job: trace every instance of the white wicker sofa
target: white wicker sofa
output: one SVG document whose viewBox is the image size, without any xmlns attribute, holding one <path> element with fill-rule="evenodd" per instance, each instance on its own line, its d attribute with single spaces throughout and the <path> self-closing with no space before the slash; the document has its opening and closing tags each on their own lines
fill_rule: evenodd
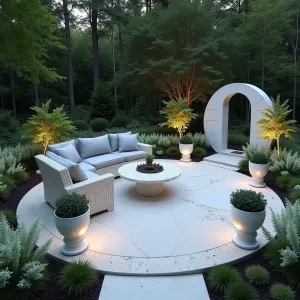
<svg viewBox="0 0 300 300">
<path fill-rule="evenodd" d="M 41 173 L 44 186 L 45 201 L 54 207 L 57 199 L 62 195 L 66 193 L 75 193 L 84 194 L 89 198 L 91 215 L 106 210 L 112 210 L 114 207 L 113 183 L 114 177 L 118 176 L 118 170 L 122 165 L 134 160 L 144 158 L 148 153 L 152 154 L 152 145 L 142 144 L 137 142 L 137 136 L 129 133 L 119 134 L 106 135 L 101 137 L 81 139 L 76 139 L 56 144 L 49 145 L 47 149 L 46 155 L 39 155 L 35 157 Z"/>
</svg>

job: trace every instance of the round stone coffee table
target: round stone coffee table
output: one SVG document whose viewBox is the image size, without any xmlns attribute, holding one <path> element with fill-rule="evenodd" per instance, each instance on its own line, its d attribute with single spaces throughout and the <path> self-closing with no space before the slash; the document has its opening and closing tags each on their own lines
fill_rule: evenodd
<svg viewBox="0 0 300 300">
<path fill-rule="evenodd" d="M 153 197 L 162 194 L 164 190 L 164 183 L 170 181 L 174 180 L 179 177 L 180 177 L 181 173 L 181 169 L 177 166 L 164 162 L 158 163 L 163 166 L 164 170 L 162 172 L 153 174 L 141 173 L 136 170 L 137 165 L 145 162 L 138 161 L 140 162 L 135 162 L 126 164 L 119 168 L 118 172 L 121 177 L 129 181 L 136 182 L 136 192 L 142 196 Z"/>
</svg>

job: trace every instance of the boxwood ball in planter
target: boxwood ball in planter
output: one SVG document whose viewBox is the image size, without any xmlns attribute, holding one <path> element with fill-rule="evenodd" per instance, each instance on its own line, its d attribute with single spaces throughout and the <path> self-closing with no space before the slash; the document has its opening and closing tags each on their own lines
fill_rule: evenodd
<svg viewBox="0 0 300 300">
<path fill-rule="evenodd" d="M 181 161 L 186 162 L 190 162 L 191 160 L 190 156 L 193 151 L 193 141 L 191 137 L 189 136 L 184 136 L 180 138 L 179 147 L 179 149 L 182 155 Z"/>
<path fill-rule="evenodd" d="M 266 185 L 264 182 L 264 178 L 268 172 L 269 166 L 269 159 L 266 153 L 262 152 L 256 152 L 250 157 L 249 166 L 249 171 L 252 176 L 251 181 L 250 179 L 249 185 L 256 187 L 265 187 Z"/>
<path fill-rule="evenodd" d="M 233 238 L 233 241 L 238 247 L 249 250 L 258 248 L 260 244 L 258 240 L 256 239 L 257 233 L 256 231 L 262 226 L 265 219 L 266 213 L 266 209 L 267 201 L 262 193 L 258 193 L 254 191 L 250 190 L 243 190 L 241 189 L 231 193 L 230 197 L 231 207 L 231 211 L 234 227 L 235 225 L 236 233 Z"/>
<path fill-rule="evenodd" d="M 54 213 L 55 218 L 55 222 L 57 230 L 64 236 L 64 243 L 61 247 L 61 253 L 68 256 L 77 255 L 85 251 L 88 247 L 88 243 L 85 238 L 85 234 L 89 226 L 90 218 L 90 211 L 89 202 L 86 197 L 87 196 L 76 194 L 68 194 L 63 196 L 56 201 L 56 209 Z"/>
</svg>

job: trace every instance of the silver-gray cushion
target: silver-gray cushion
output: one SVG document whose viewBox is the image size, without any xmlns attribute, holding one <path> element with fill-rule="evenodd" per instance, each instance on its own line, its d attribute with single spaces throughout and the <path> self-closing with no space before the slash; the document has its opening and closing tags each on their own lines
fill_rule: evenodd
<svg viewBox="0 0 300 300">
<path fill-rule="evenodd" d="M 108 137 L 109 135 L 109 140 L 112 152 L 118 151 L 119 149 L 118 135 L 122 135 L 124 134 L 126 135 L 131 134 L 131 131 L 122 133 L 114 134 L 109 134 Z"/>
<path fill-rule="evenodd" d="M 88 164 L 85 162 L 82 161 L 79 163 L 78 164 L 80 167 L 84 172 L 87 171 L 95 172 L 96 171 L 95 167 L 91 166 L 93 165 Z"/>
<path fill-rule="evenodd" d="M 55 149 L 54 152 L 58 155 L 75 163 L 79 163 L 82 160 L 76 149 L 74 145 L 70 143 L 68 143 L 68 144 L 60 148 Z"/>
<path fill-rule="evenodd" d="M 59 156 L 56 154 L 50 151 L 47 151 L 46 154 L 47 157 L 53 160 L 63 166 L 67 168 L 71 177 L 74 183 L 75 182 L 80 182 L 87 179 L 87 177 L 83 171 L 78 164 Z"/>
<path fill-rule="evenodd" d="M 109 153 L 111 154 L 105 154 L 84 159 L 84 163 L 85 162 L 93 166 L 97 169 L 101 169 L 102 168 L 107 167 L 124 162 L 125 162 L 125 158 L 115 154 Z"/>
<path fill-rule="evenodd" d="M 130 135 L 118 135 L 119 145 L 119 152 L 137 151 L 140 149 L 138 149 L 137 140 L 137 134 L 132 134 Z"/>
<path fill-rule="evenodd" d="M 85 171 L 85 175 L 87 176 L 87 179 L 99 178 L 99 175 L 93 172 L 89 171 Z"/>
<path fill-rule="evenodd" d="M 141 159 L 145 158 L 147 154 L 147 152 L 138 150 L 140 151 L 121 152 L 114 152 L 112 153 L 123 157 L 124 157 L 126 162 L 135 161 L 133 160 Z"/>
<path fill-rule="evenodd" d="M 67 144 L 71 144 L 70 143 L 76 148 L 76 141 L 74 140 L 70 140 L 68 141 L 67 141 L 55 144 L 49 144 L 47 148 L 47 151 L 50 151 L 55 153 L 55 149 L 61 148 L 67 145 Z"/>
<path fill-rule="evenodd" d="M 87 158 L 103 154 L 111 153 L 112 152 L 110 146 L 109 141 L 107 133 L 106 135 L 98 137 L 92 138 L 80 138 L 78 139 L 79 149 L 80 156 L 83 158 Z"/>
</svg>

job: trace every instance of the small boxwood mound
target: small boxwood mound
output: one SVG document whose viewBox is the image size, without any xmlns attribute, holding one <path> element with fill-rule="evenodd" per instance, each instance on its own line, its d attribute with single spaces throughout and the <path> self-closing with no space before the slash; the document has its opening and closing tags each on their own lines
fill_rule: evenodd
<svg viewBox="0 0 300 300">
<path fill-rule="evenodd" d="M 249 284 L 248 283 L 240 282 L 236 282 L 229 285 L 230 286 L 226 289 L 225 296 L 225 300 L 260 300 L 257 290 Z"/>
<path fill-rule="evenodd" d="M 97 281 L 97 273 L 93 266 L 90 262 L 86 261 L 80 261 L 71 263 L 64 268 L 61 273 L 59 277 L 59 285 L 62 290 L 68 294 L 68 296 L 75 297 L 79 297 L 93 288 Z"/>
<path fill-rule="evenodd" d="M 169 146 L 165 152 L 167 156 L 174 157 L 178 157 L 180 156 L 180 152 L 178 146 L 170 146 L 170 148 Z"/>
<path fill-rule="evenodd" d="M 70 194 L 64 195 L 57 200 L 56 203 L 56 208 L 55 212 L 56 216 L 57 216 L 61 218 L 73 218 L 82 215 L 87 212 L 89 207 L 88 206 L 89 202 L 86 197 L 85 195 L 76 194 L 74 193 L 75 194 Z"/>
<path fill-rule="evenodd" d="M 239 164 L 239 171 L 243 173 L 248 173 L 249 169 L 249 161 L 248 159 L 244 159 L 240 161 Z"/>
<path fill-rule="evenodd" d="M 240 274 L 234 269 L 229 265 L 221 265 L 216 267 L 215 267 L 209 272 L 208 277 L 209 284 L 212 289 L 218 292 L 224 293 L 224 292 L 228 286 L 232 284 L 241 280 Z"/>
<path fill-rule="evenodd" d="M 193 157 L 202 158 L 207 154 L 205 153 L 207 153 L 205 149 L 201 147 L 195 147 L 193 150 L 192 155 Z"/>
<path fill-rule="evenodd" d="M 74 122 L 73 120 L 73 125 L 75 126 L 78 131 L 88 131 L 90 128 L 89 124 L 85 121 L 83 120 L 75 120 Z"/>
<path fill-rule="evenodd" d="M 260 285 L 264 285 L 268 283 L 270 279 L 270 275 L 268 271 L 266 269 L 259 265 L 253 265 L 248 267 L 247 266 L 245 273 L 248 280 L 250 284 L 253 284 L 258 286 Z"/>
<path fill-rule="evenodd" d="M 100 132 L 105 130 L 109 127 L 109 123 L 107 119 L 103 118 L 95 118 L 97 119 L 93 119 L 90 123 L 90 125 L 93 131 Z"/>
<path fill-rule="evenodd" d="M 126 126 L 130 123 L 130 119 L 126 116 L 116 116 L 112 118 L 110 122 L 110 126 L 111 128 L 118 127 L 128 127 Z"/>
</svg>

